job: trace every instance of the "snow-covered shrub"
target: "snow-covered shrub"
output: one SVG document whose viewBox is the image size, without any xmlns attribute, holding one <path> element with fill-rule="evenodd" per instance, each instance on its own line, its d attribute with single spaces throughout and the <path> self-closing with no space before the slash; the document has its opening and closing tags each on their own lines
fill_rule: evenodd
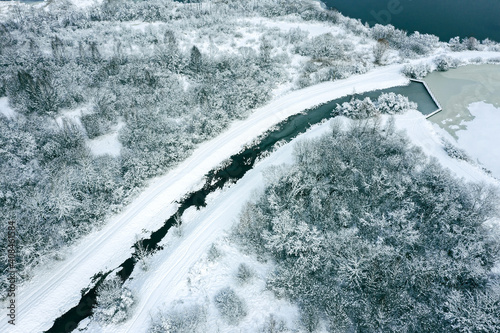
<svg viewBox="0 0 500 333">
<path fill-rule="evenodd" d="M 404 57 L 409 58 L 417 56 L 425 55 L 429 53 L 438 46 L 439 38 L 436 36 L 428 34 L 420 34 L 419 32 L 415 32 L 406 38 L 403 43 L 399 46 L 400 54 Z"/>
<path fill-rule="evenodd" d="M 391 93 L 382 93 L 374 102 L 368 97 L 362 100 L 358 99 L 354 99 L 349 102 L 345 102 L 341 105 L 337 104 L 336 108 L 332 112 L 333 115 L 341 115 L 349 118 L 358 119 L 363 119 L 375 116 L 381 114 L 399 114 L 411 109 L 417 109 L 417 104 L 413 102 L 409 101 L 408 97 L 399 94 Z"/>
<path fill-rule="evenodd" d="M 448 44 L 451 49 L 451 50 L 456 51 L 458 52 L 463 51 L 466 49 L 464 45 L 461 42 L 460 37 L 456 36 L 458 37 L 452 37 L 448 43 Z"/>
<path fill-rule="evenodd" d="M 233 325 L 237 325 L 239 321 L 247 315 L 247 308 L 246 304 L 243 299 L 238 296 L 232 288 L 227 287 L 218 291 L 214 298 L 215 307 L 217 308 L 222 318 L 229 324 Z"/>
<path fill-rule="evenodd" d="M 364 73 L 368 71 L 368 67 L 361 63 L 354 64 L 348 61 L 333 61 L 331 62 L 326 62 L 324 67 L 320 69 L 312 75 L 312 83 L 318 83 L 328 81 L 333 81 L 346 78 L 351 76 L 354 74 L 360 74 Z"/>
<path fill-rule="evenodd" d="M 442 139 L 443 148 L 447 154 L 449 156 L 456 159 L 467 161 L 471 161 L 471 159 L 465 150 L 461 149 L 454 145 L 446 139 Z"/>
<path fill-rule="evenodd" d="M 463 40 L 463 44 L 464 44 L 466 49 L 469 50 L 479 50 L 480 46 L 480 44 L 476 38 L 474 37 L 468 37 L 470 38 L 466 38 Z"/>
<path fill-rule="evenodd" d="M 300 29 L 298 26 L 297 28 L 293 28 L 289 30 L 289 31 L 285 33 L 285 37 L 288 41 L 290 44 L 294 45 L 298 44 L 304 40 L 308 38 L 308 32 Z"/>
<path fill-rule="evenodd" d="M 236 272 L 236 277 L 237 281 L 241 284 L 243 284 L 247 282 L 253 277 L 254 273 L 252 269 L 246 264 L 245 263 L 241 263 L 238 267 L 237 274 Z"/>
<path fill-rule="evenodd" d="M 388 43 L 386 40 L 382 39 L 378 40 L 376 45 L 375 45 L 373 49 L 374 61 L 377 64 L 381 64 L 385 54 L 389 47 Z"/>
<path fill-rule="evenodd" d="M 460 37 L 454 37 L 453 39 L 452 37 L 448 43 L 449 47 L 450 45 L 451 50 L 461 52 L 459 51 L 470 50 L 477 50 L 481 49 L 481 44 L 476 38 L 472 37 L 464 38 L 461 41 Z"/>
<path fill-rule="evenodd" d="M 97 304 L 93 311 L 95 319 L 103 323 L 119 323 L 128 319 L 135 303 L 135 297 L 129 289 L 122 286 L 121 280 L 115 276 L 104 281 L 98 289 Z"/>
<path fill-rule="evenodd" d="M 416 32 L 408 36 L 406 32 L 395 28 L 391 25 L 383 25 L 377 24 L 371 28 L 371 35 L 374 39 L 387 41 L 392 48 L 399 50 L 402 57 L 409 58 L 414 57 L 417 55 L 423 55 L 427 54 L 437 46 L 439 42 L 439 38 L 436 36 L 428 34 L 421 34 Z"/>
<path fill-rule="evenodd" d="M 363 119 L 375 116 L 379 114 L 378 110 L 372 100 L 368 97 L 362 100 L 358 99 L 353 100 L 349 102 L 345 102 L 341 105 L 337 105 L 333 112 L 334 115 L 339 115 L 355 119 Z"/>
<path fill-rule="evenodd" d="M 458 59 L 450 57 L 450 56 L 443 55 L 434 59 L 434 62 L 438 71 L 448 71 L 449 69 L 458 67 L 458 66 L 460 62 Z"/>
<path fill-rule="evenodd" d="M 417 64 L 407 64 L 403 67 L 402 72 L 404 75 L 410 78 L 415 79 L 421 79 L 427 75 L 430 71 L 430 66 L 426 63 L 421 63 Z"/>
<path fill-rule="evenodd" d="M 385 25 L 377 24 L 371 28 L 371 36 L 376 40 L 386 40 L 393 43 L 400 40 L 404 39 L 406 36 L 404 32 L 395 28 L 393 25 Z"/>
<path fill-rule="evenodd" d="M 301 89 L 310 86 L 312 81 L 309 75 L 301 75 L 295 82 L 295 84 L 296 88 Z"/>
<path fill-rule="evenodd" d="M 500 51 L 500 43 L 493 41 L 487 38 L 485 40 L 481 41 L 481 45 L 485 47 L 488 51 L 496 51 L 496 52 Z"/>
<path fill-rule="evenodd" d="M 160 312 L 153 318 L 148 333 L 205 333 L 206 315 L 206 310 L 203 306 L 195 305 L 193 306 L 184 308 L 180 310 L 173 310 L 166 312 Z"/>
<path fill-rule="evenodd" d="M 297 53 L 303 56 L 309 56 L 315 59 L 329 58 L 338 59 L 342 59 L 345 55 L 345 51 L 353 47 L 349 42 L 345 41 L 340 41 L 330 33 L 326 33 L 312 38 L 305 41 L 295 49 Z"/>
<path fill-rule="evenodd" d="M 500 57 L 496 57 L 498 58 L 492 58 L 488 60 L 489 63 L 498 64 L 500 63 Z"/>
<path fill-rule="evenodd" d="M 402 113 L 405 111 L 412 109 L 414 110 L 418 108 L 417 103 L 409 101 L 408 97 L 400 94 L 396 94 L 392 92 L 388 93 L 384 93 L 379 96 L 375 104 L 376 107 L 379 113 L 384 114 L 395 114 Z"/>
<path fill-rule="evenodd" d="M 212 262 L 213 262 L 220 258 L 222 255 L 223 254 L 219 248 L 213 243 L 210 247 L 207 254 L 207 259 Z"/>
<path fill-rule="evenodd" d="M 111 128 L 111 123 L 105 119 L 102 118 L 95 114 L 85 114 L 80 118 L 81 122 L 85 129 L 89 138 L 91 139 L 108 133 Z"/>
<path fill-rule="evenodd" d="M 135 255 L 137 259 L 140 264 L 140 266 L 143 271 L 147 271 L 149 268 L 149 262 L 148 257 L 150 253 L 149 252 L 147 247 L 145 247 L 143 242 L 137 234 L 135 238 L 136 239 L 135 246 Z"/>
<path fill-rule="evenodd" d="M 468 61 L 470 61 L 470 63 L 477 64 L 481 64 L 485 62 L 485 60 L 481 57 L 474 57 L 476 58 L 472 58 Z"/>
</svg>

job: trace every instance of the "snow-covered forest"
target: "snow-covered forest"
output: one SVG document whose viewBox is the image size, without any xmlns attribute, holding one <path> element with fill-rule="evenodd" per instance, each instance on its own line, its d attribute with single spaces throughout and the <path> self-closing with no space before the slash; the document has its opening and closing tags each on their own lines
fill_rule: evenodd
<svg viewBox="0 0 500 333">
<path fill-rule="evenodd" d="M 183 4 L 171 1 L 108 1 L 80 9 L 65 1 L 57 1 L 45 8 L 18 6 L 2 20 L 0 27 L 0 95 L 7 97 L 14 116 L 0 115 L 2 153 L 0 202 L 4 217 L 1 223 L 11 220 L 19 221 L 19 270 L 23 278 L 30 276 L 29 269 L 51 258 L 63 257 L 61 248 L 105 222 L 106 217 L 120 210 L 150 178 L 164 173 L 190 153 L 199 143 L 220 133 L 232 120 L 246 117 L 252 109 L 289 90 L 365 72 L 383 61 L 397 61 L 429 53 L 439 43 L 435 36 L 404 33 L 393 28 L 377 26 L 371 29 L 336 12 L 324 10 L 314 1 L 232 1 Z M 294 21 L 305 28 L 280 29 L 271 18 L 281 18 L 284 26 Z M 2 256 L 2 273 L 7 262 Z"/>
<path fill-rule="evenodd" d="M 319 75 L 329 68 L 338 68 L 337 75 L 345 76 L 366 70 L 371 64 L 363 49 L 356 50 L 348 37 L 367 38 L 369 31 L 355 22 L 298 1 L 285 6 L 274 1 L 244 4 L 237 2 L 210 4 L 183 4 L 170 1 L 107 1 L 89 8 L 79 9 L 66 2 L 55 2 L 47 10 L 19 7 L 0 24 L 0 95 L 7 97 L 15 117 L 0 116 L 2 152 L 0 203 L 4 217 L 2 223 L 12 220 L 19 221 L 19 267 L 22 277 L 30 276 L 28 269 L 53 257 L 58 258 L 60 249 L 104 222 L 107 216 L 120 210 L 138 191 L 147 179 L 164 173 L 189 154 L 197 144 L 220 133 L 233 120 L 247 116 L 252 109 L 270 100 L 279 87 L 291 90 L 297 83 L 304 87 L 305 81 L 296 82 L 294 72 L 304 67 L 314 56 L 336 61 L 335 66 L 313 66 L 309 73 Z M 334 24 L 353 25 L 335 44 L 328 43 L 335 38 L 330 33 L 308 38 L 308 32 L 299 30 L 282 31 L 251 20 L 256 16 L 279 16 L 292 13 L 302 13 L 294 19 L 327 21 L 335 32 Z M 347 61 L 348 56 L 359 60 L 357 68 Z M 2 257 L 2 273 L 6 265 L 6 258 Z M 106 138 L 112 142 L 102 148 Z"/>
<path fill-rule="evenodd" d="M 81 7 L 67 0 L 56 0 L 39 5 L 15 4 L 0 17 L 0 203 L 0 237 L 5 240 L 9 221 L 17 221 L 17 283 L 28 282 L 42 265 L 65 260 L 70 245 L 105 226 L 111 218 L 124 210 L 154 179 L 171 171 L 203 144 L 273 100 L 322 82 L 344 80 L 386 66 L 400 66 L 405 77 L 419 79 L 431 71 L 445 71 L 465 63 L 458 55 L 471 51 L 500 52 L 499 43 L 457 37 L 444 44 L 435 36 L 398 30 L 391 25 L 370 27 L 310 0 L 216 0 L 179 2 L 171 0 L 105 0 Z M 496 214 L 498 199 L 495 189 L 484 184 L 464 184 L 416 148 L 390 124 L 377 125 L 378 116 L 399 114 L 418 108 L 404 96 L 384 93 L 377 99 L 352 100 L 333 109 L 331 115 L 356 119 L 351 127 L 339 123 L 325 136 L 296 145 L 293 166 L 272 167 L 266 174 L 265 191 L 245 207 L 224 245 L 247 256 L 247 262 L 239 265 L 232 285 L 221 286 L 206 304 L 188 303 L 181 310 L 161 308 L 149 315 L 151 322 L 141 324 L 152 332 L 207 332 L 214 313 L 223 327 L 236 327 L 247 318 L 252 306 L 238 288 L 259 280 L 272 299 L 298 310 L 300 321 L 293 326 L 272 314 L 253 326 L 264 332 L 312 331 L 319 329 L 334 332 L 368 331 L 447 332 L 492 331 L 499 326 L 500 279 L 491 269 L 499 259 L 500 244 L 486 230 L 483 222 Z M 127 322 L 141 296 L 111 274 L 99 289 L 92 320 L 102 325 Z M 6 298 L 8 262 L 7 242 L 0 242 L 0 300 Z M 214 244 L 202 260 L 216 265 L 224 254 Z M 458 148 L 445 142 L 448 155 L 464 160 L 471 159 Z M 148 259 L 144 258 L 141 274 L 147 274 Z M 176 227 L 177 240 L 182 241 L 181 226 Z M 483 58 L 470 56 L 471 62 L 482 62 Z M 489 62 L 500 62 L 500 55 Z"/>
<path fill-rule="evenodd" d="M 500 243 L 484 224 L 497 210 L 497 190 L 481 184 L 463 184 L 434 160 L 430 161 L 390 124 L 382 126 L 371 120 L 357 122 L 345 128 L 337 124 L 328 134 L 318 139 L 302 142 L 295 147 L 295 165 L 270 169 L 266 188 L 259 198 L 245 207 L 234 233 L 241 246 L 262 258 L 276 263 L 276 269 L 267 276 L 267 286 L 279 298 L 284 297 L 299 305 L 301 313 L 301 327 L 308 332 L 315 331 L 320 324 L 330 332 L 493 332 L 500 326 L 500 275 L 491 273 L 492 266 L 499 260 Z"/>
</svg>

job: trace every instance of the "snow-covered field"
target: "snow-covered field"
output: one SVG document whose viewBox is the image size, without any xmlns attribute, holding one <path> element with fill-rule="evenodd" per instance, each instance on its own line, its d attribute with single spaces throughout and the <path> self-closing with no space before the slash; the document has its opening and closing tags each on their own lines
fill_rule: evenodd
<svg viewBox="0 0 500 333">
<path fill-rule="evenodd" d="M 474 117 L 473 121 L 467 122 L 463 122 L 467 129 L 458 131 L 456 133 L 458 137 L 458 145 L 466 151 L 473 159 L 477 160 L 488 169 L 489 169 L 496 178 L 500 179 L 500 150 L 498 146 L 500 143 L 500 109 L 490 104 L 482 102 L 478 102 L 469 105 L 469 110 Z"/>
<path fill-rule="evenodd" d="M 4 320 L 0 324 L 0 332 L 38 332 L 48 329 L 56 318 L 76 304 L 80 298 L 80 290 L 88 286 L 92 276 L 98 272 L 114 268 L 131 255 L 131 246 L 142 229 L 155 230 L 176 210 L 175 200 L 201 184 L 203 175 L 240 149 L 244 145 L 275 124 L 288 117 L 318 104 L 350 94 L 354 91 L 358 93 L 405 84 L 409 81 L 400 73 L 402 65 L 398 64 L 377 68 L 365 74 L 333 82 L 327 82 L 287 94 L 258 109 L 246 120 L 236 122 L 226 131 L 214 139 L 199 146 L 189 158 L 167 174 L 151 181 L 149 187 L 120 214 L 111 219 L 104 228 L 89 235 L 73 246 L 66 259 L 40 269 L 32 280 L 20 287 L 17 300 L 18 323 L 13 330 Z M 168 302 L 183 295 L 182 285 L 188 276 L 191 266 L 201 258 L 209 245 L 223 235 L 224 231 L 233 223 L 242 204 L 251 197 L 250 188 L 261 185 L 261 172 L 266 166 L 290 160 L 291 144 L 287 144 L 259 165 L 234 186 L 222 193 L 190 223 L 186 223 L 182 241 L 173 241 L 168 251 L 163 251 L 155 257 L 154 269 L 132 283 L 133 287 L 139 290 L 140 300 L 133 318 L 120 327 L 107 326 L 104 331 L 117 332 L 140 332 L 145 330 L 151 314 L 164 302 Z M 443 151 L 439 137 L 428 122 L 417 112 L 412 112 L 397 118 L 396 125 L 407 130 L 414 143 L 422 147 L 427 154 L 437 157 L 443 164 L 460 176 L 470 180 L 483 180 L 495 182 L 478 168 L 461 161 L 451 159 Z M 498 53 L 476 52 L 465 52 L 459 56 L 465 58 L 498 57 Z M 328 125 L 321 125 L 306 134 L 315 135 L 328 129 Z M 281 304 L 284 310 L 289 305 Z"/>
<path fill-rule="evenodd" d="M 16 112 L 11 108 L 10 107 L 8 103 L 8 98 L 6 97 L 1 97 L 0 100 L 0 113 L 4 115 L 5 117 L 10 119 L 15 117 L 16 116 Z"/>
</svg>

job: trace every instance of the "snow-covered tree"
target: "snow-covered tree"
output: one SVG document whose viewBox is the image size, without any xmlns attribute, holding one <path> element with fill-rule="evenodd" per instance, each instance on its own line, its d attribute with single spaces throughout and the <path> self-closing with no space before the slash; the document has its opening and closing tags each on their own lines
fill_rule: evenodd
<svg viewBox="0 0 500 333">
<path fill-rule="evenodd" d="M 136 301 L 135 297 L 130 289 L 122 286 L 122 283 L 118 277 L 112 277 L 104 281 L 98 289 L 97 304 L 93 310 L 94 318 L 99 321 L 105 324 L 108 323 L 118 323 L 127 320 L 131 314 L 131 312 Z"/>
<path fill-rule="evenodd" d="M 153 317 L 151 325 L 148 331 L 150 333 L 199 333 L 206 332 L 206 309 L 198 305 L 194 305 L 189 307 L 185 307 L 181 309 L 177 309 L 159 313 Z"/>
<path fill-rule="evenodd" d="M 222 318 L 229 324 L 233 325 L 237 325 L 239 321 L 247 315 L 247 307 L 245 301 L 237 295 L 233 289 L 228 287 L 222 289 L 217 292 L 214 298 L 214 303 Z"/>
</svg>

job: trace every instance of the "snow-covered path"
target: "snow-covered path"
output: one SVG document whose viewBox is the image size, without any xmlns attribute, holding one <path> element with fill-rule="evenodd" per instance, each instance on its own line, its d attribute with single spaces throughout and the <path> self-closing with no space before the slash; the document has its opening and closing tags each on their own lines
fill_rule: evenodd
<svg viewBox="0 0 500 333">
<path fill-rule="evenodd" d="M 66 259 L 39 270 L 34 278 L 19 289 L 16 302 L 17 310 L 17 319 L 15 328 L 8 324 L 6 320 L 0 321 L 0 332 L 41 332 L 51 327 L 54 320 L 79 302 L 81 290 L 89 285 L 92 277 L 97 272 L 113 269 L 130 256 L 135 237 L 142 229 L 155 230 L 177 209 L 174 202 L 201 183 L 204 174 L 235 153 L 244 145 L 275 124 L 292 115 L 314 106 L 346 95 L 405 84 L 409 81 L 399 73 L 403 65 L 398 64 L 374 69 L 368 73 L 333 82 L 324 83 L 287 94 L 258 109 L 248 119 L 233 123 L 231 127 L 219 136 L 199 146 L 189 158 L 164 176 L 152 180 L 149 187 L 121 213 L 113 218 L 99 231 L 87 236 L 74 246 Z M 180 246 L 185 252 L 175 252 L 183 255 L 171 257 L 178 272 L 169 273 L 156 285 L 148 285 L 147 295 L 160 290 L 168 283 L 175 283 L 190 266 L 183 261 L 187 258 L 196 258 L 204 251 L 203 241 L 208 242 L 218 231 L 217 223 L 213 223 L 223 211 L 214 210 L 207 218 L 195 233 L 208 234 L 204 239 L 185 240 Z M 241 197 L 232 196 L 229 200 L 243 200 L 249 194 L 241 193 Z M 133 318 L 128 325 L 134 328 L 142 323 Z M 149 311 L 145 308 L 137 310 L 142 317 L 148 315 Z M 471 58 L 480 54 L 471 54 Z M 133 333 L 141 331 L 131 329 Z M 491 57 L 499 54 L 491 53 Z"/>
</svg>

